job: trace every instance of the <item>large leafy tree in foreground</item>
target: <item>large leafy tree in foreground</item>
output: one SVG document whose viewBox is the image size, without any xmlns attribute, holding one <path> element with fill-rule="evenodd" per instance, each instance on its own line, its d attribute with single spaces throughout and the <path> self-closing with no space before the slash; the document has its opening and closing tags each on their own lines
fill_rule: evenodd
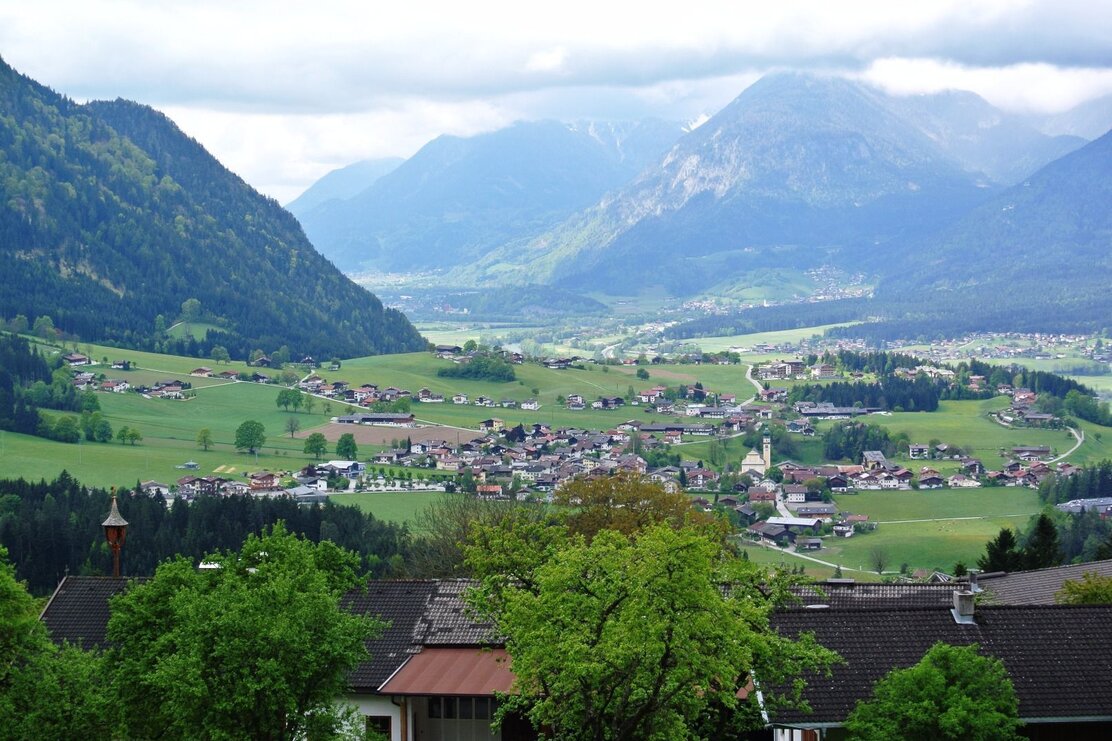
<svg viewBox="0 0 1112 741">
<path fill-rule="evenodd" d="M 101 675 L 100 656 L 71 646 L 57 647 L 49 640 L 44 626 L 38 619 L 39 605 L 16 578 L 5 549 L 0 546 L 0 739 L 109 737 L 110 725 L 106 719 L 107 701 L 99 686 Z"/>
<path fill-rule="evenodd" d="M 937 643 L 927 652 L 919 663 L 906 669 L 892 671 L 875 685 L 872 698 L 858 703 L 845 724 L 852 739 L 884 741 L 895 738 L 912 739 L 961 739 L 998 741 L 1018 738 L 1018 704 L 1013 685 L 1002 663 L 998 659 L 979 655 L 976 645 L 960 647 Z"/>
<path fill-rule="evenodd" d="M 590 541 L 562 526 L 520 518 L 508 518 L 498 524 L 476 526 L 468 550 L 468 563 L 483 580 L 471 597 L 473 607 L 494 623 L 510 654 L 518 693 L 505 697 L 499 712 L 522 711 L 534 724 L 560 739 L 664 739 L 692 737 L 710 713 L 739 707 L 738 691 L 753 677 L 760 682 L 770 705 L 778 700 L 770 688 L 789 686 L 804 670 L 827 667 L 834 656 L 805 635 L 795 642 L 782 638 L 769 628 L 768 617 L 774 601 L 785 594 L 786 582 L 728 554 L 717 535 L 705 527 L 653 524 L 631 536 L 611 530 L 599 530 Z M 770 599 L 756 587 L 763 582 L 773 595 Z"/>
<path fill-rule="evenodd" d="M 107 660 L 121 725 L 132 738 L 197 737 L 228 739 L 284 739 L 331 736 L 341 728 L 344 712 L 334 704 L 346 689 L 346 673 L 366 656 L 364 642 L 380 625 L 339 608 L 342 593 L 357 584 L 357 557 L 327 541 L 316 544 L 287 533 L 280 523 L 262 537 L 249 536 L 240 552 L 210 557 L 215 568 L 199 569 L 183 558 L 162 564 L 151 581 L 136 585 L 113 600 L 107 637 L 114 643 Z"/>
</svg>

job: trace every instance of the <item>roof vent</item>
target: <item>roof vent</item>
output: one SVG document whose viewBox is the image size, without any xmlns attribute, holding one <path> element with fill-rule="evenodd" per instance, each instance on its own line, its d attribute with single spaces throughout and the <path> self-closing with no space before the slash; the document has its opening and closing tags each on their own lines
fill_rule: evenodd
<svg viewBox="0 0 1112 741">
<path fill-rule="evenodd" d="M 953 602 L 954 606 L 951 611 L 955 621 L 960 624 L 975 624 L 974 613 L 975 609 L 974 604 L 974 595 L 972 591 L 966 590 L 957 590 L 953 596 Z"/>
</svg>

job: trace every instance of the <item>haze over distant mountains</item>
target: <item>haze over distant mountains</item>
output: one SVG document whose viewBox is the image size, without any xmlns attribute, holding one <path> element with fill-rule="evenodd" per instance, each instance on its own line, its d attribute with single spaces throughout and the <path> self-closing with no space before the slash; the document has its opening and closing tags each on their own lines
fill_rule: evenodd
<svg viewBox="0 0 1112 741">
<path fill-rule="evenodd" d="M 683 296 L 740 280 L 753 271 L 800 270 L 825 264 L 882 275 L 885 265 L 901 260 L 905 247 L 953 223 L 998 193 L 1086 143 L 1086 138 L 1044 134 L 1033 120 L 1000 111 L 970 92 L 899 97 L 847 79 L 781 72 L 761 79 L 694 131 L 682 132 L 675 125 L 633 128 L 645 144 L 631 151 L 629 128 L 568 126 L 550 122 L 529 123 L 470 139 L 442 137 L 355 197 L 318 206 L 303 217 L 307 232 L 317 248 L 343 268 L 428 269 L 446 272 L 448 284 L 492 285 L 549 283 L 572 289 L 632 293 L 653 284 Z M 1097 120 L 1100 112 L 1080 111 L 1076 120 Z M 613 142 L 624 143 L 624 161 Z"/>
<path fill-rule="evenodd" d="M 206 353 L 213 343 L 225 346 L 235 358 L 243 358 L 255 348 L 271 352 L 285 345 L 294 353 L 348 356 L 419 349 L 425 343 L 406 318 L 351 281 L 315 251 L 292 216 L 223 167 L 199 143 L 183 134 L 166 116 L 146 106 L 123 100 L 77 105 L 0 62 L 0 293 L 0 317 L 49 315 L 58 328 L 81 338 L 149 348 L 170 340 L 154 330 L 157 314 L 171 324 L 187 298 L 200 300 L 205 322 L 220 328 L 195 346 L 177 349 Z"/>
<path fill-rule="evenodd" d="M 799 269 L 827 263 L 852 268 L 861 256 L 891 250 L 892 246 L 953 220 L 992 194 L 1016 170 L 998 163 L 1025 160 L 1032 169 L 1084 142 L 1078 139 L 1058 142 L 1002 115 L 977 98 L 947 95 L 916 99 L 894 98 L 868 86 L 842 79 L 780 73 L 760 80 L 696 130 L 680 139 L 662 160 L 637 179 L 528 245 L 525 252 L 499 251 L 478 266 L 477 275 L 519 276 L 521 280 L 634 290 L 637 285 L 660 283 L 676 294 L 693 293 L 751 270 L 767 268 Z"/>
<path fill-rule="evenodd" d="M 493 248 L 539 233 L 598 200 L 607 191 L 626 182 L 665 151 L 683 133 L 679 124 L 650 120 L 645 122 L 564 124 L 553 121 L 520 123 L 499 131 L 469 138 L 442 135 L 394 170 L 370 182 L 365 190 L 345 200 L 331 200 L 301 211 L 299 217 L 315 247 L 345 271 L 371 266 L 392 270 L 442 269 L 470 262 Z"/>
<path fill-rule="evenodd" d="M 395 157 L 365 160 L 332 171 L 318 180 L 295 200 L 284 207 L 300 219 L 322 204 L 331 200 L 346 200 L 358 194 L 383 176 L 391 172 L 404 162 L 404 158 Z"/>
</svg>

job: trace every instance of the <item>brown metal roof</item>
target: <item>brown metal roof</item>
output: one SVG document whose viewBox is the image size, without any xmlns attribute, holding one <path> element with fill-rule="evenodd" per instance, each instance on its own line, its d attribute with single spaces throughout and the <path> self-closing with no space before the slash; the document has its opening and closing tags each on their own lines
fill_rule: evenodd
<svg viewBox="0 0 1112 741">
<path fill-rule="evenodd" d="M 496 692 L 509 692 L 515 679 L 509 668 L 509 657 L 505 649 L 453 648 L 426 648 L 413 656 L 378 689 L 381 694 L 404 695 L 434 695 L 491 696 Z"/>
</svg>

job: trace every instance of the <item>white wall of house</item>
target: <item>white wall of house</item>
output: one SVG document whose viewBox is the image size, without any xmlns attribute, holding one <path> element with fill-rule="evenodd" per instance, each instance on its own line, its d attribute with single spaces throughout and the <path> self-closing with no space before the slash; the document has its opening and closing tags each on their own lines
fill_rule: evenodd
<svg viewBox="0 0 1112 741">
<path fill-rule="evenodd" d="M 403 706 L 395 704 L 389 696 L 373 695 L 350 695 L 345 697 L 345 701 L 355 707 L 360 716 L 360 721 L 365 722 L 366 717 L 390 717 L 390 741 L 411 741 L 415 738 L 413 731 L 412 704 L 406 701 L 405 707 L 409 715 L 406 723 L 407 737 L 403 738 L 402 733 L 402 718 Z M 398 702 L 402 704 L 402 699 L 398 697 Z"/>
</svg>

